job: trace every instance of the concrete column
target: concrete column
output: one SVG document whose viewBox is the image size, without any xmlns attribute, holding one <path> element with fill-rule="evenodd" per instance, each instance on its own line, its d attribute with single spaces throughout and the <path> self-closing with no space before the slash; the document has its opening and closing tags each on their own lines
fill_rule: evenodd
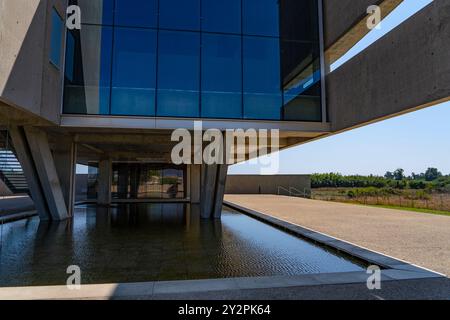
<svg viewBox="0 0 450 320">
<path fill-rule="evenodd" d="M 129 181 L 130 175 L 129 167 L 125 165 L 118 165 L 118 170 L 117 193 L 120 199 L 126 199 L 128 194 Z"/>
<path fill-rule="evenodd" d="M 105 160 L 101 160 L 99 163 L 98 186 L 98 196 L 97 203 L 100 205 L 105 205 L 107 206 L 111 204 L 111 196 L 112 174 L 112 161 L 109 159 Z"/>
<path fill-rule="evenodd" d="M 130 198 L 132 199 L 136 199 L 138 198 L 139 188 L 140 170 L 140 166 L 133 166 L 131 167 L 130 176 Z"/>
<path fill-rule="evenodd" d="M 74 205 L 75 201 L 75 191 L 76 183 L 75 185 L 76 173 L 76 163 L 77 145 L 71 140 L 67 140 L 69 141 L 63 142 L 58 146 L 58 150 L 54 151 L 53 155 L 55 160 L 56 169 L 59 179 L 64 198 L 66 203 L 69 216 L 73 216 Z"/>
<path fill-rule="evenodd" d="M 216 186 L 215 195 L 214 206 L 212 214 L 215 219 L 219 219 L 221 218 L 222 208 L 224 196 L 227 177 L 228 168 L 228 164 L 222 164 L 218 166 L 218 169 L 216 181 Z"/>
<path fill-rule="evenodd" d="M 197 165 L 193 164 L 188 167 L 188 169 L 190 172 L 189 182 L 190 186 L 190 201 L 192 204 L 196 204 L 200 203 L 201 185 L 201 165 Z"/>
<path fill-rule="evenodd" d="M 22 127 L 10 127 L 9 130 L 10 135 L 17 159 L 18 159 L 24 172 L 25 178 L 26 178 L 30 194 L 41 221 L 47 221 L 51 219 L 51 217 L 43 191 L 40 183 L 38 174 L 32 158 L 24 132 Z"/>
<path fill-rule="evenodd" d="M 222 164 L 218 165 L 202 165 L 202 175 L 201 198 L 201 217 L 204 219 L 220 219 L 222 210 L 223 199 L 224 195 L 228 166 L 227 164 Z"/>
<path fill-rule="evenodd" d="M 217 169 L 218 165 L 214 164 L 212 165 L 202 165 L 202 177 L 203 179 L 202 183 L 201 202 L 201 217 L 204 219 L 208 219 L 212 218 L 212 214 L 214 207 L 214 199 L 216 183 L 217 173 Z"/>
<path fill-rule="evenodd" d="M 24 129 L 29 148 L 31 153 L 43 192 L 52 219 L 57 221 L 69 218 L 67 207 L 64 198 L 61 186 L 49 144 L 47 134 L 43 131 L 37 128 L 31 127 L 25 127 Z"/>
</svg>

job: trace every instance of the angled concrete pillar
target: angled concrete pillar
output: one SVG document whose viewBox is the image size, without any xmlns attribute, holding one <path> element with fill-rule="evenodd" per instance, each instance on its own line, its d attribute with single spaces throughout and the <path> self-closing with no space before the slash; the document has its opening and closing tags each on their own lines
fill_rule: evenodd
<svg viewBox="0 0 450 320">
<path fill-rule="evenodd" d="M 216 164 L 212 165 L 202 165 L 201 207 L 201 217 L 204 219 L 221 219 L 221 214 L 226 181 L 228 166 L 227 164 Z"/>
<path fill-rule="evenodd" d="M 203 164 L 202 167 L 202 181 L 201 204 L 201 216 L 203 219 L 207 219 L 211 218 L 214 206 L 214 198 L 216 182 L 217 174 L 217 169 L 218 165 L 215 164 L 211 165 L 207 165 Z"/>
<path fill-rule="evenodd" d="M 57 221 L 69 218 L 69 214 L 67 209 L 53 157 L 49 144 L 47 134 L 43 131 L 34 127 L 25 127 L 24 130 L 27 141 L 34 163 L 49 211 L 52 219 Z"/>
<path fill-rule="evenodd" d="M 225 190 L 227 175 L 228 169 L 228 165 L 226 164 L 222 164 L 218 166 L 216 182 L 214 207 L 212 214 L 213 218 L 217 219 L 221 219 L 222 208 Z"/>
<path fill-rule="evenodd" d="M 77 145 L 71 138 L 63 140 L 62 138 L 59 142 L 58 149 L 54 151 L 53 155 L 54 157 L 56 168 L 64 198 L 67 208 L 69 216 L 73 216 L 74 205 L 75 201 L 75 191 L 76 167 L 76 163 Z"/>
<path fill-rule="evenodd" d="M 112 162 L 110 159 L 106 159 L 99 162 L 98 181 L 98 192 L 97 203 L 100 205 L 109 206 L 111 203 L 111 196 L 112 174 Z"/>
<path fill-rule="evenodd" d="M 0 179 L 0 196 L 10 196 L 14 194 L 11 191 L 1 178 Z"/>
<path fill-rule="evenodd" d="M 41 221 L 46 221 L 51 219 L 51 217 L 47 203 L 34 162 L 22 127 L 11 126 L 9 130 L 10 135 L 17 159 L 18 159 L 24 172 L 27 182 L 30 194 Z"/>
<path fill-rule="evenodd" d="M 190 172 L 189 178 L 190 188 L 189 187 L 190 195 L 190 202 L 194 204 L 196 204 L 200 203 L 201 187 L 201 165 L 191 164 L 193 165 L 189 165 L 188 169 Z"/>
</svg>

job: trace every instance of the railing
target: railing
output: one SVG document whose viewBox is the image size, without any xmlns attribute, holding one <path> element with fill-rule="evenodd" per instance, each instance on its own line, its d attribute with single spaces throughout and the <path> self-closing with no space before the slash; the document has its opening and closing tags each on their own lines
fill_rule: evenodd
<svg viewBox="0 0 450 320">
<path fill-rule="evenodd" d="M 0 131 L 0 178 L 13 193 L 28 193 L 28 185 L 25 177 L 20 163 L 16 157 L 15 153 L 9 140 L 9 136 L 7 132 Z"/>
<path fill-rule="evenodd" d="M 306 188 L 303 189 L 303 191 L 301 191 L 294 187 L 289 186 L 288 188 L 282 186 L 278 186 L 277 189 L 278 196 L 279 195 L 283 195 L 282 193 L 282 191 L 286 193 L 284 195 L 286 195 L 294 197 L 308 198 L 309 200 L 311 197 L 311 191 Z"/>
</svg>

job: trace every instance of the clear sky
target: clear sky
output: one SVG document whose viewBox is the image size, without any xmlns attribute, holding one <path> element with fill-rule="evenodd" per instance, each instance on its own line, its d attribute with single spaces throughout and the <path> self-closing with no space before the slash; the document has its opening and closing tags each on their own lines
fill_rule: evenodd
<svg viewBox="0 0 450 320">
<path fill-rule="evenodd" d="M 280 174 L 303 173 L 340 172 L 344 174 L 375 174 L 382 175 L 387 171 L 392 171 L 398 168 L 404 168 L 407 174 L 423 172 L 429 167 L 436 167 L 446 174 L 450 174 L 450 103 L 445 103 L 398 117 L 306 144 L 280 152 Z M 416 12 L 433 1 L 430 0 L 406 0 L 383 21 L 381 30 L 373 30 L 343 57 L 332 66 L 332 71 L 337 68 L 404 21 Z M 229 174 L 243 174 L 247 173 L 260 174 L 259 166 L 244 163 L 230 167 Z"/>
</svg>

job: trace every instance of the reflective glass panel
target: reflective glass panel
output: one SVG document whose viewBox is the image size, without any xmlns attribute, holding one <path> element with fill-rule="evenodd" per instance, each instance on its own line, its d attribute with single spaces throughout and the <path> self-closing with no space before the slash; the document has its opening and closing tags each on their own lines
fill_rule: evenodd
<svg viewBox="0 0 450 320">
<path fill-rule="evenodd" d="M 164 29 L 187 30 L 200 30 L 200 0 L 161 0 L 159 5 L 160 7 L 159 11 L 160 16 L 159 27 Z"/>
<path fill-rule="evenodd" d="M 227 35 L 203 34 L 202 43 L 202 117 L 221 118 L 242 118 L 242 89 L 241 44 L 241 37 L 237 36 Z"/>
<path fill-rule="evenodd" d="M 200 33 L 188 32 L 160 31 L 159 36 L 159 46 L 158 73 L 157 116 L 192 117 L 199 117 L 199 96 L 200 74 Z"/>
<path fill-rule="evenodd" d="M 322 121 L 322 86 L 318 0 L 69 0 L 69 4 L 80 5 L 82 12 L 82 31 L 67 31 L 65 73 L 64 112 L 69 113 L 167 117 L 304 121 Z M 56 33 L 52 37 L 51 61 L 58 66 Z"/>
<path fill-rule="evenodd" d="M 156 76 L 156 31 L 149 29 L 140 29 L 116 28 L 114 40 L 112 94 L 111 113 L 115 115 L 155 115 L 155 98 Z"/>
<path fill-rule="evenodd" d="M 283 114 L 285 120 L 320 121 L 322 117 L 321 110 L 321 89 L 320 80 L 321 82 L 319 43 L 315 43 L 288 41 L 282 41 L 282 72 L 284 92 L 284 99 Z"/>
<path fill-rule="evenodd" d="M 63 22 L 61 18 L 54 8 L 52 11 L 51 40 L 50 49 L 50 60 L 56 67 L 60 68 L 61 60 L 62 37 L 63 33 Z"/>
<path fill-rule="evenodd" d="M 157 27 L 158 0 L 116 0 L 115 9 L 115 26 L 151 27 Z"/>
<path fill-rule="evenodd" d="M 247 35 L 258 35 L 279 37 L 279 0 L 243 0 L 243 33 Z"/>
<path fill-rule="evenodd" d="M 82 30 L 73 30 L 68 33 L 69 44 L 66 51 L 66 65 L 70 67 L 65 69 L 64 113 L 91 114 L 109 114 L 109 105 L 110 99 L 112 40 L 112 28 L 89 25 L 83 25 Z"/>
<path fill-rule="evenodd" d="M 208 32 L 241 33 L 241 0 L 202 0 L 202 29 Z"/>
<path fill-rule="evenodd" d="M 257 37 L 244 37 L 243 57 L 244 75 L 243 73 L 244 83 L 244 118 L 249 119 L 269 119 L 274 120 L 281 119 L 281 107 L 282 101 L 281 94 L 280 69 L 279 40 L 275 38 Z"/>
</svg>

